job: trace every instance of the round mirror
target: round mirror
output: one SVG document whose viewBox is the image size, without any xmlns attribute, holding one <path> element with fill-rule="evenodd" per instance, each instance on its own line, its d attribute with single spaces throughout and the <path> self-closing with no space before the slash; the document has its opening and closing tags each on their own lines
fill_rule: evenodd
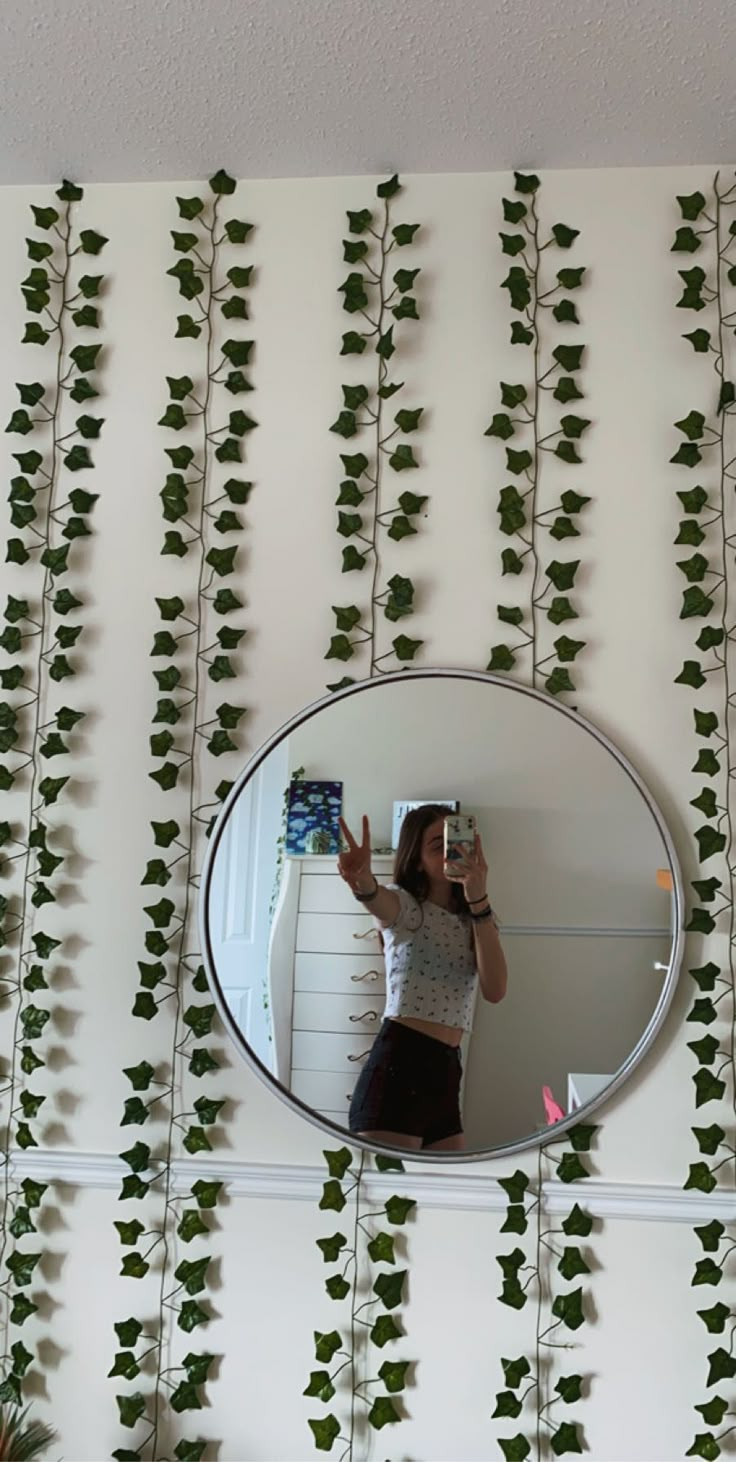
<svg viewBox="0 0 736 1462">
<path fill-rule="evenodd" d="M 213 830 L 202 880 L 200 913 L 207 970 L 220 1012 L 235 1044 L 267 1084 L 310 1119 L 358 1145 L 445 1161 L 525 1148 L 578 1121 L 621 1084 L 654 1040 L 673 994 L 682 947 L 682 885 L 671 838 L 658 809 L 632 766 L 593 725 L 547 696 L 495 675 L 435 669 L 389 675 L 345 689 L 310 706 L 269 739 L 235 784 Z"/>
</svg>

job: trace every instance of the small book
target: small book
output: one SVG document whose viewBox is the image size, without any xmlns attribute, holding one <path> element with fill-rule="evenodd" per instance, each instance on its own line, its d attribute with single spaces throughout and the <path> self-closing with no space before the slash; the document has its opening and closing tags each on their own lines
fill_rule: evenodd
<svg viewBox="0 0 736 1462">
<path fill-rule="evenodd" d="M 308 854 L 338 854 L 340 847 L 339 818 L 342 810 L 343 783 L 293 779 L 289 786 L 286 835 L 286 855 L 298 856 Z"/>
</svg>

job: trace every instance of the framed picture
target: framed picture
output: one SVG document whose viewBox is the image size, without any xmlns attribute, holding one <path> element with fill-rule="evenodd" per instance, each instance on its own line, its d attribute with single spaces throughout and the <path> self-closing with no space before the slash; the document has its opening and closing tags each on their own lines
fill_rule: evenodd
<svg viewBox="0 0 736 1462">
<path fill-rule="evenodd" d="M 339 850 L 339 818 L 341 814 L 343 782 L 310 781 L 295 777 L 289 785 L 286 832 L 286 855 L 301 856 L 311 854 L 337 854 Z"/>
<path fill-rule="evenodd" d="M 393 802 L 392 837 L 392 847 L 395 851 L 397 847 L 401 825 L 408 811 L 427 805 L 434 804 L 445 807 L 452 812 L 458 812 L 460 807 L 459 799 L 447 800 L 438 798 Z"/>
</svg>

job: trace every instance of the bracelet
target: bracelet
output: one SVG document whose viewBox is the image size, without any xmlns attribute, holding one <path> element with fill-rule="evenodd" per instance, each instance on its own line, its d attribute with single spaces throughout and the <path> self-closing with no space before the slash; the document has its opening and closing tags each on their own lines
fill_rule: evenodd
<svg viewBox="0 0 736 1462">
<path fill-rule="evenodd" d="M 471 906 L 477 904 L 484 903 L 488 898 L 487 892 L 480 898 L 473 900 L 466 899 L 466 902 Z"/>
<path fill-rule="evenodd" d="M 487 908 L 478 913 L 473 914 L 471 910 L 469 917 L 472 921 L 477 922 L 488 920 L 494 918 L 493 911 L 489 903 Z"/>
<path fill-rule="evenodd" d="M 373 891 L 366 893 L 362 893 L 354 888 L 352 891 L 354 896 L 358 901 L 365 902 L 369 902 L 377 897 L 379 890 L 378 881 L 373 874 L 375 887 Z"/>
</svg>

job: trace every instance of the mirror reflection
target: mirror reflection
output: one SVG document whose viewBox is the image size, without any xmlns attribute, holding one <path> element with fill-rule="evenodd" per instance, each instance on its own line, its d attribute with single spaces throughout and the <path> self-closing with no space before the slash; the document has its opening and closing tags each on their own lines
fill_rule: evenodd
<svg viewBox="0 0 736 1462">
<path fill-rule="evenodd" d="M 534 1137 L 604 1092 L 652 1032 L 675 947 L 677 878 L 658 818 L 634 775 L 593 729 L 547 698 L 492 678 L 431 673 L 378 680 L 324 703 L 274 742 L 233 797 L 216 831 L 205 886 L 206 943 L 216 992 L 241 1042 L 270 1076 L 311 1110 L 361 1138 L 414 1152 L 479 1153 Z"/>
</svg>

